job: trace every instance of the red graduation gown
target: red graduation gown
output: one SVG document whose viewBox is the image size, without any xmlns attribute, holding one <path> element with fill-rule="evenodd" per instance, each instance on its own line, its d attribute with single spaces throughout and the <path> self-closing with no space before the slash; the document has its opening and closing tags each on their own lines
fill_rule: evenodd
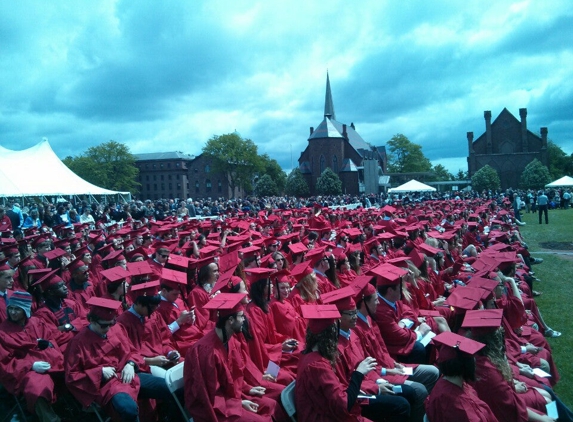
<svg viewBox="0 0 573 422">
<path fill-rule="evenodd" d="M 462 388 L 442 378 L 439 379 L 425 403 L 426 413 L 430 422 L 499 422 L 487 404 L 479 398 L 475 390 L 469 384 L 464 383 Z"/>
<path fill-rule="evenodd" d="M 194 324 L 185 324 L 173 333 L 171 339 L 178 352 L 184 357 L 190 347 L 203 336 L 203 332 Z M 168 325 L 174 322 L 180 315 L 183 310 L 188 310 L 187 305 L 179 298 L 173 303 L 163 299 L 156 311 L 162 318 L 164 322 Z"/>
<path fill-rule="evenodd" d="M 226 347 L 217 335 L 215 330 L 212 330 L 190 348 L 185 357 L 184 379 L 185 404 L 195 422 L 208 422 L 213 421 L 228 422 L 251 421 L 271 421 L 270 413 L 263 413 L 265 409 L 261 406 L 258 413 L 253 413 L 244 409 L 241 404 L 243 398 L 257 402 L 257 399 L 245 396 L 245 389 L 251 387 L 245 386 L 241 353 L 239 344 L 235 338 L 231 336 Z"/>
<path fill-rule="evenodd" d="M 409 308 L 400 301 L 396 302 L 397 312 L 383 300 L 380 300 L 380 304 L 377 306 L 376 315 L 376 322 L 390 354 L 394 357 L 398 355 L 408 355 L 412 350 L 417 338 L 416 332 L 410 329 L 402 328 L 398 325 L 399 321 L 404 318 L 408 318 L 416 323 L 416 318 L 412 313 Z"/>
<path fill-rule="evenodd" d="M 85 319 L 86 313 L 78 303 L 70 299 L 63 299 L 61 308 L 56 314 L 44 304 L 36 311 L 35 316 L 43 320 L 46 325 L 52 329 L 54 338 L 64 353 L 70 340 L 77 334 L 77 330 L 79 330 L 88 323 Z M 60 332 L 57 327 L 68 323 L 74 325 L 76 331 Z"/>
<path fill-rule="evenodd" d="M 306 333 L 306 322 L 296 311 L 292 305 L 288 300 L 280 301 L 274 298 L 273 298 L 269 306 L 272 318 L 277 332 L 287 338 L 292 338 L 296 339 L 301 343 L 305 343 Z"/>
<path fill-rule="evenodd" d="M 135 376 L 131 383 L 127 384 L 121 381 L 121 372 L 128 361 L 132 360 L 133 348 L 123 327 L 119 324 L 110 328 L 105 339 L 91 330 L 88 326 L 84 327 L 69 344 L 65 357 L 65 374 L 66 384 L 69 390 L 84 407 L 88 407 L 93 401 L 102 406 L 106 406 L 114 395 L 120 393 L 127 393 L 136 402 L 140 386 L 139 377 Z M 102 367 L 115 367 L 118 377 L 113 377 L 104 383 L 102 373 Z"/>
<path fill-rule="evenodd" d="M 23 327 L 9 321 L 4 321 L 0 326 L 0 383 L 12 394 L 23 395 L 31 413 L 34 413 L 34 406 L 38 397 L 44 398 L 50 403 L 55 402 L 54 383 L 49 373 L 63 372 L 63 355 L 57 343 L 53 338 L 53 331 L 36 317 L 32 316 Z M 37 361 L 45 361 L 51 365 L 51 369 L 45 374 L 40 374 L 32 370 L 32 364 Z M 37 346 L 40 338 L 50 341 L 53 346 L 41 351 Z"/>
<path fill-rule="evenodd" d="M 209 320 L 210 322 L 210 312 L 208 309 L 204 309 L 204 305 L 210 300 L 210 295 L 205 289 L 198 285 L 196 285 L 191 291 L 187 299 L 187 302 L 190 308 L 195 306 L 196 324 L 199 329 L 203 330 L 210 329 Z"/>
</svg>

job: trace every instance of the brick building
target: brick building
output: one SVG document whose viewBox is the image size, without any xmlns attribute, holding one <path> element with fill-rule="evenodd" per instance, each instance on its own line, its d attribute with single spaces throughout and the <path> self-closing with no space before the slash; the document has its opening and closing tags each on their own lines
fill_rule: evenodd
<svg viewBox="0 0 573 422">
<path fill-rule="evenodd" d="M 547 136 L 548 131 L 546 127 L 540 128 L 540 136 L 527 129 L 527 109 L 523 107 L 519 110 L 521 121 L 514 117 L 505 107 L 497 118 L 491 123 L 491 111 L 484 111 L 486 131 L 474 141 L 472 132 L 467 132 L 467 139 L 469 151 L 468 164 L 469 178 L 485 165 L 489 165 L 497 171 L 500 178 L 502 189 L 513 188 L 518 188 L 521 175 L 526 166 L 536 158 L 544 165 L 548 167 Z"/>
<path fill-rule="evenodd" d="M 139 170 L 138 182 L 141 184 L 140 199 L 150 199 L 155 200 L 163 198 L 175 198 L 186 199 L 191 197 L 195 199 L 214 198 L 224 197 L 228 198 L 240 196 L 241 192 L 237 189 L 234 196 L 231 192 L 227 178 L 222 174 L 212 172 L 210 162 L 202 155 L 194 156 L 178 152 L 166 152 L 162 153 L 154 153 L 136 154 L 136 165 Z"/>
<path fill-rule="evenodd" d="M 317 179 L 326 168 L 330 167 L 341 179 L 344 193 L 352 194 L 367 193 L 379 193 L 381 184 L 381 177 L 386 170 L 387 158 L 384 146 L 373 147 L 363 140 L 356 130 L 353 122 L 348 126 L 336 120 L 329 79 L 327 73 L 324 119 L 315 130 L 311 127 L 307 146 L 299 158 L 299 167 L 309 186 L 311 194 L 316 194 L 316 187 Z"/>
</svg>

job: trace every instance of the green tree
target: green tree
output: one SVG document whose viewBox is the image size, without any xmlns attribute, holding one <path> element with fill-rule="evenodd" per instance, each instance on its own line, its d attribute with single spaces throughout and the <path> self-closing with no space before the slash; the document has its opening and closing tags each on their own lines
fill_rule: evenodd
<svg viewBox="0 0 573 422">
<path fill-rule="evenodd" d="M 110 140 L 111 141 L 89 148 L 84 154 L 74 157 L 66 157 L 63 161 L 66 166 L 79 176 L 93 184 L 110 190 L 136 192 L 139 186 L 137 179 L 139 171 L 135 165 L 136 157 L 130 153 L 129 149 L 126 145 Z"/>
<path fill-rule="evenodd" d="M 467 180 L 469 179 L 468 172 L 461 169 L 459 169 L 455 176 L 453 180 Z"/>
<path fill-rule="evenodd" d="M 302 197 L 308 196 L 310 193 L 310 191 L 307 183 L 299 168 L 294 168 L 288 176 L 287 179 L 285 189 L 287 194 L 291 196 Z"/>
<path fill-rule="evenodd" d="M 430 172 L 432 166 L 430 160 L 424 156 L 421 146 L 411 142 L 407 137 L 402 134 L 395 134 L 387 143 L 389 150 L 388 168 L 390 173 Z"/>
<path fill-rule="evenodd" d="M 264 168 L 262 172 L 265 175 L 269 175 L 274 183 L 275 183 L 278 190 L 278 194 L 282 193 L 285 191 L 287 176 L 278 163 L 275 159 L 271 159 L 266 153 L 260 156 L 263 163 Z"/>
<path fill-rule="evenodd" d="M 211 160 L 213 172 L 222 173 L 228 175 L 230 188 L 234 192 L 235 188 L 239 187 L 249 191 L 251 186 L 251 182 L 255 175 L 263 170 L 263 163 L 257 151 L 257 147 L 253 141 L 249 139 L 244 139 L 236 132 L 219 136 L 214 135 L 203 148 L 202 153 Z"/>
<path fill-rule="evenodd" d="M 454 180 L 454 177 L 443 165 L 439 164 L 432 168 L 434 175 L 432 178 L 433 181 L 447 181 Z"/>
<path fill-rule="evenodd" d="M 255 192 L 257 196 L 276 196 L 280 193 L 277 185 L 270 175 L 266 174 L 259 178 L 255 186 Z"/>
<path fill-rule="evenodd" d="M 474 174 L 471 179 L 472 183 L 472 188 L 476 191 L 480 192 L 484 190 L 495 190 L 500 188 L 500 180 L 497 171 L 490 166 L 489 165 L 485 165 Z"/>
<path fill-rule="evenodd" d="M 547 145 L 549 168 L 549 172 L 553 180 L 557 179 L 569 174 L 573 173 L 573 154 L 568 155 L 557 145 L 552 141 L 549 140 Z"/>
<path fill-rule="evenodd" d="M 338 195 L 342 194 L 342 182 L 337 174 L 336 175 L 330 167 L 327 167 L 318 178 L 316 187 L 319 194 L 326 195 Z"/>
<path fill-rule="evenodd" d="M 551 176 L 547 167 L 542 164 L 538 159 L 533 159 L 525 168 L 521 175 L 520 184 L 522 188 L 527 189 L 535 189 L 535 190 L 543 188 L 547 184 L 551 182 Z"/>
</svg>

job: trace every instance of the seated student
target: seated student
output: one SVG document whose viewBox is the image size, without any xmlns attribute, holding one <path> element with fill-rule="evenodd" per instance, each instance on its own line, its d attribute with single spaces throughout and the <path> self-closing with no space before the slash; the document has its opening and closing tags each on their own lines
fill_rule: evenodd
<svg viewBox="0 0 573 422">
<path fill-rule="evenodd" d="M 137 364 L 132 357 L 135 351 L 122 325 L 116 325 L 116 316 L 121 303 L 114 300 L 93 297 L 87 302 L 91 309 L 87 316 L 90 325 L 83 328 L 70 343 L 65 358 L 65 378 L 67 387 L 72 394 L 84 407 L 88 407 L 94 402 L 100 406 L 114 411 L 119 415 L 122 422 L 137 422 L 139 417 L 137 398 L 140 388 L 140 379 L 136 374 Z"/>
<path fill-rule="evenodd" d="M 235 336 L 241 332 L 244 319 L 244 308 L 241 302 L 246 294 L 234 293 L 219 293 L 205 305 L 206 309 L 219 310 L 215 329 L 209 332 L 189 349 L 185 357 L 184 381 L 185 404 L 194 421 L 270 421 L 273 414 L 280 409 L 280 404 L 265 396 L 265 388 L 259 385 L 249 385 L 245 380 L 245 363 L 241 357 L 240 345 Z"/>
<path fill-rule="evenodd" d="M 292 275 L 297 281 L 297 283 L 289 295 L 288 299 L 299 315 L 301 314 L 301 306 L 307 304 L 321 304 L 318 288 L 318 281 L 312 267 L 308 261 L 306 261 L 292 268 Z"/>
<path fill-rule="evenodd" d="M 443 332 L 431 340 L 438 345 L 438 365 L 443 377 L 437 382 L 426 403 L 426 411 L 429 422 L 497 422 L 497 419 L 487 404 L 480 399 L 470 383 L 476 380 L 474 355 L 486 345 L 450 332 Z"/>
<path fill-rule="evenodd" d="M 12 289 L 14 285 L 14 281 L 13 277 L 14 271 L 6 264 L 2 264 L 4 265 L 0 265 L 0 322 L 4 321 L 7 317 L 6 306 Z"/>
<path fill-rule="evenodd" d="M 334 421 L 370 421 L 361 415 L 361 407 L 358 401 L 362 381 L 366 374 L 376 369 L 376 362 L 374 358 L 369 357 L 362 361 L 352 373 L 348 383 L 344 385 L 334 371 L 336 363 L 338 332 L 336 322 L 341 316 L 335 305 L 303 305 L 301 309 L 303 315 L 308 321 L 307 334 L 305 348 L 299 362 L 295 387 L 295 400 L 298 420 L 303 421 L 327 422 Z"/>
<path fill-rule="evenodd" d="M 68 284 L 69 290 L 68 297 L 78 303 L 83 309 L 86 314 L 88 310 L 87 300 L 96 294 L 92 284 L 89 281 L 90 274 L 88 265 L 79 257 L 68 266 L 71 276 L 71 278 Z"/>
<path fill-rule="evenodd" d="M 300 343 L 304 342 L 306 331 L 306 323 L 302 317 L 296 311 L 288 299 L 291 290 L 291 286 L 295 280 L 290 274 L 289 270 L 285 269 L 274 274 L 271 277 L 274 282 L 274 296 L 271 300 L 269 307 L 271 315 L 278 333 L 290 338 L 296 339 Z"/>
<path fill-rule="evenodd" d="M 55 385 L 54 378 L 63 373 L 63 355 L 53 336 L 53 331 L 36 317 L 31 316 L 32 296 L 27 292 L 16 291 L 12 294 L 7 303 L 8 319 L 0 324 L 0 383 L 9 393 L 24 397 L 29 411 L 36 414 L 41 421 L 60 421 L 51 406 L 56 400 L 54 392 Z"/>
<path fill-rule="evenodd" d="M 210 318 L 210 314 L 208 310 L 204 309 L 204 306 L 210 299 L 211 290 L 219 278 L 219 268 L 218 264 L 210 260 L 200 267 L 197 278 L 197 283 L 188 296 L 187 301 L 190 308 L 195 307 L 196 324 L 200 330 L 204 330 L 208 326 Z"/>
</svg>

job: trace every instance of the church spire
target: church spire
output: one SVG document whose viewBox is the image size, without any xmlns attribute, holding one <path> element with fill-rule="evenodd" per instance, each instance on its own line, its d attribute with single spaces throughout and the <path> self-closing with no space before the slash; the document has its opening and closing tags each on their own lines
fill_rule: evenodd
<svg viewBox="0 0 573 422">
<path fill-rule="evenodd" d="M 331 90 L 328 71 L 327 72 L 326 90 L 325 101 L 325 107 L 324 114 L 325 118 L 328 118 L 332 120 L 336 120 Z"/>
</svg>

